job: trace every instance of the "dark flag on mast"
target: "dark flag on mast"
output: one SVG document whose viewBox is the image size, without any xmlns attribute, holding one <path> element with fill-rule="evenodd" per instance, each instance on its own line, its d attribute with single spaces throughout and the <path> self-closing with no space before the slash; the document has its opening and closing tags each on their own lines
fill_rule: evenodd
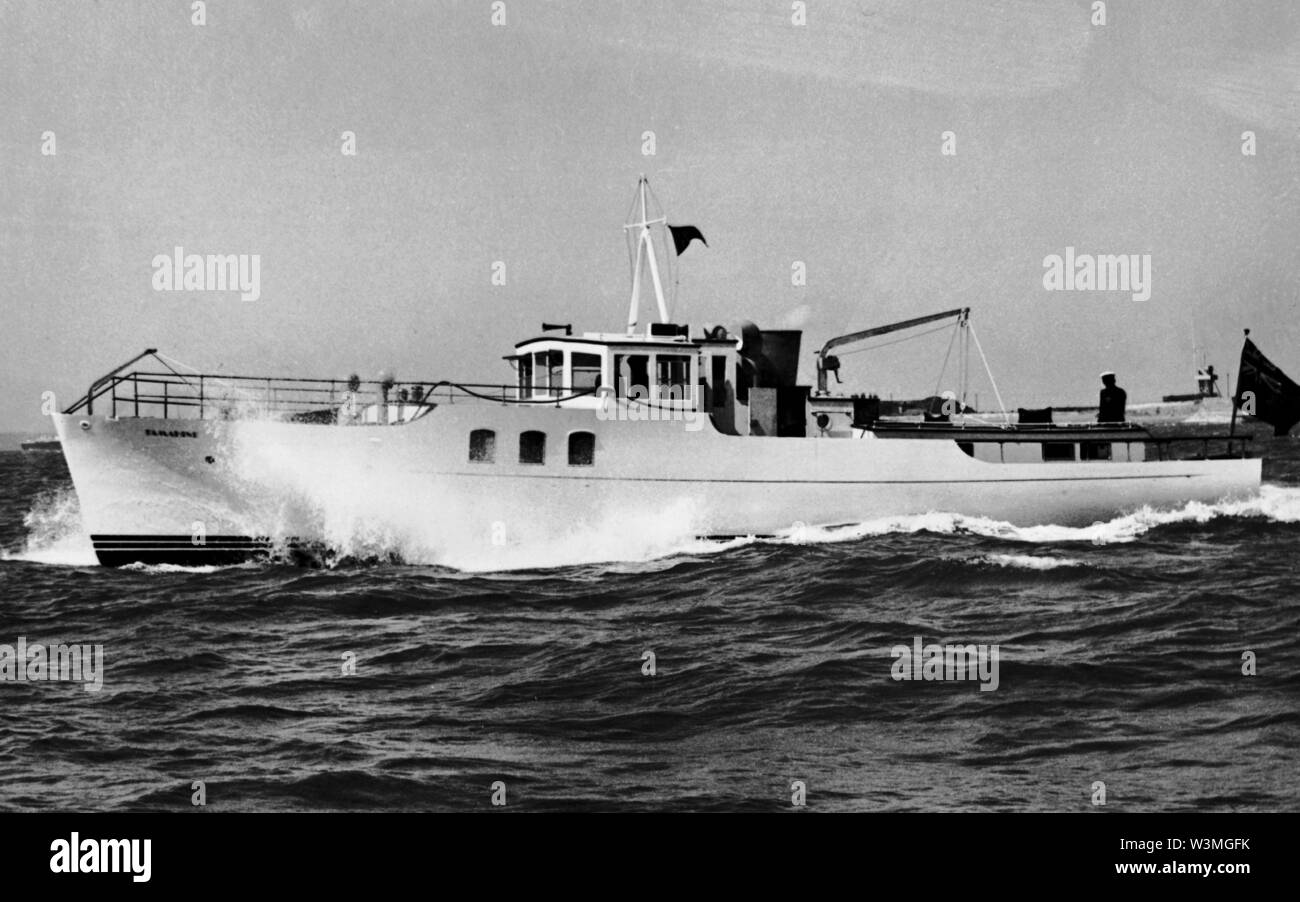
<svg viewBox="0 0 1300 902">
<path fill-rule="evenodd" d="M 699 229 L 692 225 L 681 226 L 667 225 L 672 236 L 676 253 L 679 257 L 685 251 L 693 240 L 698 239 L 707 247 L 707 242 Z"/>
<path fill-rule="evenodd" d="M 1247 335 L 1241 356 L 1237 391 L 1233 399 L 1235 408 L 1245 415 L 1251 415 L 1274 426 L 1275 436 L 1284 436 L 1300 419 L 1300 387 L 1264 355 L 1249 338 L 1249 330 L 1245 330 Z"/>
</svg>

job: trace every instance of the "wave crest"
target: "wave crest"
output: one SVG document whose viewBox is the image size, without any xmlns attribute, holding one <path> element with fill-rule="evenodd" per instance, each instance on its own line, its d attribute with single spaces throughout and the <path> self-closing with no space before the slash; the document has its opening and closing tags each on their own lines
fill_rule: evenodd
<svg viewBox="0 0 1300 902">
<path fill-rule="evenodd" d="M 1205 523 L 1218 519 L 1256 518 L 1283 524 L 1300 523 L 1300 487 L 1265 485 L 1255 498 L 1211 504 L 1193 502 L 1174 510 L 1141 509 L 1120 517 L 1083 527 L 1047 525 L 1025 527 L 991 519 L 941 512 L 873 519 L 857 523 L 826 526 L 797 525 L 773 537 L 708 540 L 695 537 L 690 526 L 697 519 L 687 503 L 630 516 L 596 517 L 563 534 L 536 541 L 509 541 L 498 546 L 445 526 L 434 534 L 418 529 L 376 529 L 366 516 L 340 517 L 327 521 L 326 543 L 339 560 L 396 559 L 411 565 L 436 565 L 469 572 L 485 572 L 549 568 L 600 563 L 646 563 L 680 555 L 714 554 L 758 543 L 796 545 L 850 542 L 870 537 L 922 533 L 938 535 L 972 535 L 1033 545 L 1088 543 L 1098 545 L 1133 542 L 1160 526 L 1184 523 Z M 20 550 L 0 552 L 0 559 L 68 566 L 92 566 L 97 563 L 92 546 L 83 528 L 75 493 L 71 486 L 39 496 L 23 521 L 29 534 Z M 987 562 L 1000 566 L 1039 569 L 1080 565 L 1072 559 L 1004 554 L 988 556 Z M 210 572 L 218 567 L 174 567 L 163 565 L 137 568 L 145 572 Z"/>
<path fill-rule="evenodd" d="M 22 520 L 27 532 L 22 548 L 10 551 L 0 551 L 0 560 L 9 560 L 68 566 L 95 566 L 98 562 L 91 542 L 82 525 L 78 499 L 71 485 L 43 493 L 36 497 L 31 508 Z"/>
<path fill-rule="evenodd" d="M 868 520 L 860 523 L 825 527 L 811 527 L 800 524 L 773 540 L 797 544 L 850 541 L 873 536 L 924 532 L 943 535 L 971 534 L 1008 541 L 1041 544 L 1086 542 L 1099 545 L 1132 542 L 1159 526 L 1183 523 L 1204 523 L 1221 518 L 1258 518 L 1277 523 L 1300 523 L 1300 487 L 1263 485 L 1259 495 L 1252 498 L 1210 504 L 1191 502 L 1178 509 L 1162 510 L 1145 507 L 1126 515 L 1082 527 L 1073 527 L 1050 524 L 1037 526 L 1019 526 L 1003 521 L 943 512 Z"/>
</svg>

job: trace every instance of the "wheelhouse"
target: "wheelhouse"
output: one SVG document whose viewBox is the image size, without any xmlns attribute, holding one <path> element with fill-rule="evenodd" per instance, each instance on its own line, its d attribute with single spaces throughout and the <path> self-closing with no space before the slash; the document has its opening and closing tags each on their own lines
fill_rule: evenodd
<svg viewBox="0 0 1300 902">
<path fill-rule="evenodd" d="M 795 385 L 801 332 L 788 330 L 760 330 L 746 323 L 736 335 L 717 325 L 692 336 L 688 326 L 669 323 L 651 323 L 642 334 L 586 333 L 579 336 L 540 336 L 516 344 L 515 353 L 505 358 L 515 370 L 518 400 L 526 402 L 547 402 L 562 406 L 623 410 L 639 406 L 663 413 L 691 411 L 708 414 L 717 430 L 730 435 L 805 436 L 809 388 Z"/>
</svg>

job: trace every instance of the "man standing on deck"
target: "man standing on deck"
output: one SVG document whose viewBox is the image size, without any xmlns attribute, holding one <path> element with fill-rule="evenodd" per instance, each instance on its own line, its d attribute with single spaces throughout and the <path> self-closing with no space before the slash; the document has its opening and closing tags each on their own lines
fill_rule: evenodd
<svg viewBox="0 0 1300 902">
<path fill-rule="evenodd" d="M 1125 423 L 1126 392 L 1116 384 L 1115 374 L 1109 370 L 1100 374 L 1104 386 L 1099 395 L 1099 404 L 1098 423 Z"/>
</svg>

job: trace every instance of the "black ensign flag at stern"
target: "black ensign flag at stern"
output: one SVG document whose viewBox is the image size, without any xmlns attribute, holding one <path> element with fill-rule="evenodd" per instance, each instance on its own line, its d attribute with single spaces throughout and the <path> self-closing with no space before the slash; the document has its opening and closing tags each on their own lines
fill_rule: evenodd
<svg viewBox="0 0 1300 902">
<path fill-rule="evenodd" d="M 1246 337 L 1241 356 L 1237 391 L 1233 399 L 1237 409 L 1273 425 L 1277 436 L 1286 435 L 1293 425 L 1300 421 L 1300 387 L 1258 350 L 1250 339 Z"/>
</svg>

